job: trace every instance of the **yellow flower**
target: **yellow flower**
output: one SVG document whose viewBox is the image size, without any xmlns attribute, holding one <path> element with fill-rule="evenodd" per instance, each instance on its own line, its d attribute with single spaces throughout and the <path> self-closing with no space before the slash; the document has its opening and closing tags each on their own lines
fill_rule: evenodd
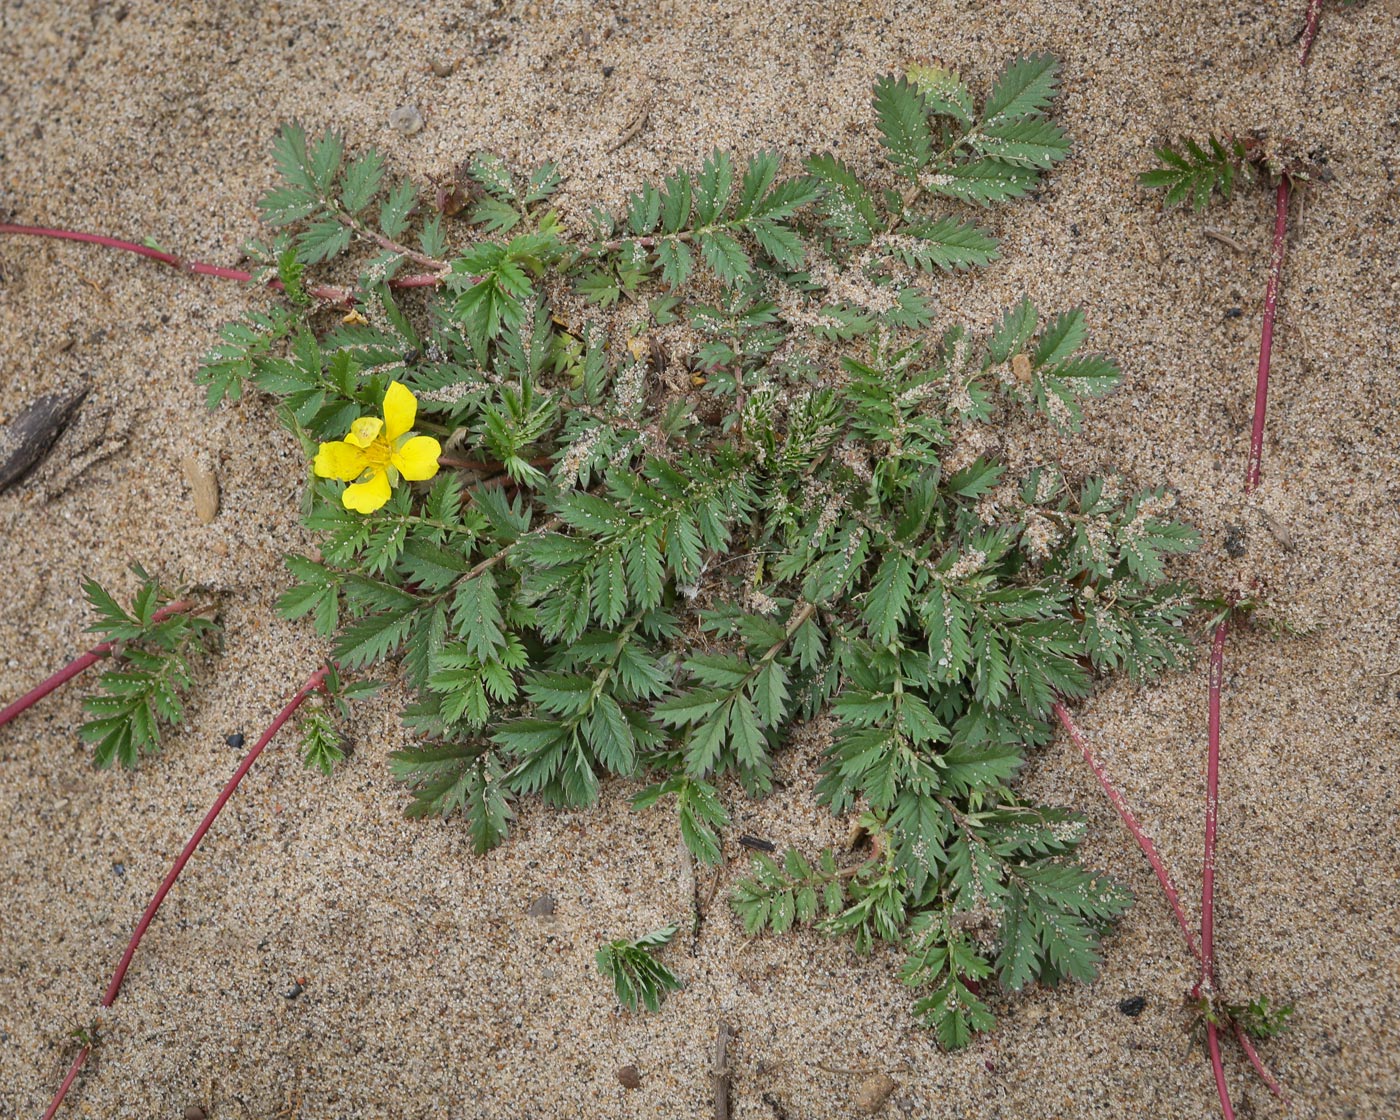
<svg viewBox="0 0 1400 1120">
<path fill-rule="evenodd" d="M 364 514 L 373 513 L 389 500 L 392 485 L 401 477 L 411 481 L 430 480 L 438 471 L 441 446 L 435 438 L 410 435 L 416 417 L 417 401 L 407 387 L 396 381 L 388 387 L 383 404 L 384 419 L 369 416 L 356 419 L 344 441 L 322 442 L 314 462 L 314 475 L 353 483 L 343 491 L 342 501 L 346 508 Z"/>
</svg>

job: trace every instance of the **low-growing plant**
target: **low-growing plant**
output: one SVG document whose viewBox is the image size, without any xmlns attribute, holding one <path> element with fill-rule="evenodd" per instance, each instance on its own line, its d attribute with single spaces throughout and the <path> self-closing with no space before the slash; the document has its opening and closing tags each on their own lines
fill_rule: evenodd
<svg viewBox="0 0 1400 1120">
<path fill-rule="evenodd" d="M 655 959 L 654 953 L 671 942 L 680 926 L 672 923 L 633 940 L 619 939 L 606 944 L 596 954 L 596 964 L 600 972 L 613 982 L 615 993 L 620 1004 L 631 1012 L 643 1007 L 650 1011 L 657 1011 L 668 993 L 682 989 L 682 983 L 667 967 Z"/>
<path fill-rule="evenodd" d="M 383 187 L 384 161 L 372 152 L 346 162 L 342 140 L 286 127 L 274 148 L 285 184 L 261 203 L 279 236 L 253 251 L 288 302 L 228 327 L 202 369 L 211 405 L 253 386 L 278 398 L 278 415 L 315 465 L 303 506 L 320 553 L 287 558 L 296 582 L 279 604 L 287 618 L 309 617 L 347 674 L 393 663 L 414 696 L 402 720 L 419 741 L 391 757 L 415 816 L 461 814 L 479 852 L 502 841 L 521 796 L 568 808 L 592 804 L 607 778 L 644 779 L 638 807 L 674 802 L 685 843 L 699 861 L 718 862 L 733 795 L 764 796 L 796 725 L 819 719 L 831 728 L 816 796 L 836 814 L 859 813 L 874 846 L 870 857 L 760 858 L 733 902 L 750 931 L 815 922 L 866 951 L 883 942 L 903 949 L 918 1014 L 952 1047 L 994 1024 L 982 987 L 1093 978 L 1106 928 L 1128 905 L 1127 891 L 1075 861 L 1085 827 L 1073 812 L 1030 804 L 1014 787 L 1029 752 L 1052 738 L 1056 703 L 1086 695 L 1096 677 L 1121 671 L 1145 680 L 1178 663 L 1192 594 L 1167 576 L 1166 560 L 1197 545 L 1162 487 L 1134 491 L 1116 477 L 1071 478 L 1051 461 L 1016 479 L 979 449 L 978 430 L 1024 413 L 1076 434 L 1084 401 L 1119 385 L 1113 361 L 1086 351 L 1082 311 L 1046 316 L 1024 298 L 986 332 L 937 322 L 932 279 L 995 260 L 997 241 L 947 204 L 1002 202 L 1029 193 L 1070 144 L 1046 115 L 1056 88 L 1056 61 L 1042 54 L 1011 63 L 979 110 L 958 74 L 929 66 L 875 83 L 875 111 L 888 166 L 874 171 L 819 153 L 789 176 L 772 153 L 739 161 L 723 151 L 638 190 L 576 237 L 549 205 L 562 180 L 551 164 L 521 178 L 486 152 L 469 160 L 471 240 L 452 253 L 441 214 L 419 220 L 412 186 Z M 366 244 L 351 311 L 327 331 L 304 272 Z M 421 308 L 402 306 L 391 286 L 411 264 L 431 293 Z M 307 762 L 335 761 L 317 722 Z"/>
<path fill-rule="evenodd" d="M 138 565 L 134 570 L 142 582 L 129 609 L 123 607 L 93 579 L 83 585 L 84 593 L 97 618 L 86 630 L 103 635 L 115 663 L 98 677 L 99 694 L 84 698 L 83 709 L 90 717 L 79 729 L 80 740 L 94 746 L 94 764 L 100 768 L 137 766 L 142 756 L 160 751 L 161 726 L 172 727 L 184 721 L 182 694 L 192 683 L 189 652 L 206 646 L 218 629 L 213 620 L 183 609 L 188 604 L 180 604 Z"/>
</svg>

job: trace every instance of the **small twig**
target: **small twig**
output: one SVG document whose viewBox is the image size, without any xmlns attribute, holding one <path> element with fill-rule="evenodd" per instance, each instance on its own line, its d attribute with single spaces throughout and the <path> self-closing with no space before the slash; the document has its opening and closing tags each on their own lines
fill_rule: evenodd
<svg viewBox="0 0 1400 1120">
<path fill-rule="evenodd" d="M 28 708 L 85 670 L 112 653 L 117 643 L 108 641 L 101 643 L 71 662 L 58 672 L 4 708 L 0 710 L 0 726 L 4 725 Z M 153 621 L 158 622 L 174 614 L 189 610 L 194 604 L 189 600 L 179 600 L 168 604 L 153 614 Z"/>
<path fill-rule="evenodd" d="M 1247 247 L 1237 240 L 1221 231 L 1206 227 L 1202 232 L 1205 237 L 1216 241 L 1226 246 L 1239 254 L 1247 253 Z"/>
<path fill-rule="evenodd" d="M 1289 187 L 1289 180 L 1285 175 L 1276 189 L 1276 218 L 1269 276 L 1266 293 L 1250 450 L 1245 481 L 1246 496 L 1252 495 L 1260 481 L 1266 408 L 1269 384 L 1273 330 L 1276 315 L 1279 287 L 1284 263 Z"/>
<path fill-rule="evenodd" d="M 735 1036 L 736 1032 L 727 1022 L 721 1021 L 717 1032 L 714 1050 L 714 1061 L 712 1072 L 715 1120 L 729 1120 L 730 1071 L 727 1052 L 729 1043 Z"/>
<path fill-rule="evenodd" d="M 242 780 L 269 742 L 309 696 L 321 688 L 329 671 L 328 665 L 316 671 L 284 707 L 240 764 L 184 847 L 140 918 L 101 1002 L 101 1006 L 110 1007 L 116 999 L 136 950 L 162 903 L 199 844 Z M 44 1116 L 44 1120 L 52 1120 L 91 1050 L 85 1046 L 75 1060 Z"/>
<path fill-rule="evenodd" d="M 651 104 L 647 100 L 640 111 L 626 128 L 620 138 L 605 150 L 610 153 L 618 150 L 627 144 L 638 135 L 646 125 L 649 119 Z"/>
</svg>

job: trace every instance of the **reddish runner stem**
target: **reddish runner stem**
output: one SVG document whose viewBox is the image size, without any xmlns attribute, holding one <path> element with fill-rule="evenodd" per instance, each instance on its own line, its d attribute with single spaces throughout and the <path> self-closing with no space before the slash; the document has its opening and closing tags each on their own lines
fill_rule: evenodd
<svg viewBox="0 0 1400 1120">
<path fill-rule="evenodd" d="M 115 647 L 114 642 L 103 642 L 75 659 L 62 669 L 0 711 L 0 726 L 6 724 L 28 708 L 91 666 L 110 654 Z M 171 603 L 154 613 L 153 620 L 158 622 L 169 616 L 189 609 L 193 604 L 188 600 L 180 600 Z"/>
<path fill-rule="evenodd" d="M 1123 823 L 1133 837 L 1151 866 L 1180 926 L 1188 948 L 1197 957 L 1201 957 L 1201 951 L 1184 911 L 1178 891 L 1150 836 L 1143 830 L 1125 799 L 1113 784 L 1106 771 L 1093 754 L 1063 704 L 1057 701 L 1052 709 L 1090 767 Z"/>
<path fill-rule="evenodd" d="M 1252 495 L 1260 480 L 1267 399 L 1269 384 L 1272 342 L 1280 282 L 1284 263 L 1287 216 L 1289 193 L 1289 179 L 1285 176 L 1276 188 L 1276 216 L 1269 277 L 1266 292 L 1250 449 L 1245 482 L 1246 495 Z"/>
<path fill-rule="evenodd" d="M 1219 760 L 1221 728 L 1221 694 L 1223 678 L 1223 655 L 1229 621 L 1222 621 L 1215 630 L 1210 657 L 1207 778 L 1204 851 L 1202 875 L 1201 938 L 1201 986 L 1213 995 L 1215 984 L 1214 953 L 1214 890 L 1218 817 Z"/>
<path fill-rule="evenodd" d="M 1288 1102 L 1280 1084 L 1263 1063 L 1252 1041 L 1237 1020 L 1232 1025 L 1236 1040 L 1260 1078 L 1274 1095 L 1287 1106 Z"/>
<path fill-rule="evenodd" d="M 140 918 L 101 1002 L 101 1006 L 110 1007 L 116 999 L 136 950 L 165 898 L 204 837 L 242 780 L 269 742 L 309 696 L 321 687 L 330 668 L 323 667 L 314 673 L 286 705 L 242 761 L 184 847 Z M 52 1120 L 88 1055 L 91 1047 L 84 1047 L 78 1055 L 44 1115 L 44 1120 Z"/>
<path fill-rule="evenodd" d="M 1235 1115 L 1225 1077 L 1219 1041 L 1218 1026 L 1208 1018 L 1206 1024 L 1208 1048 L 1222 1112 L 1223 1120 L 1234 1120 Z"/>
<path fill-rule="evenodd" d="M 79 1052 L 70 1067 L 68 1072 L 43 1116 L 42 1120 L 51 1120 L 55 1116 L 72 1084 L 83 1067 L 92 1047 L 84 1045 Z"/>
<path fill-rule="evenodd" d="M 1301 39 L 1299 53 L 1299 66 L 1306 67 L 1309 61 L 1311 47 L 1318 31 L 1322 6 L 1322 0 L 1309 0 L 1305 26 Z"/>
<path fill-rule="evenodd" d="M 285 706 L 240 764 L 182 850 L 141 917 L 101 1002 L 104 1007 L 111 1006 L 118 994 L 125 975 L 138 946 L 161 904 L 207 832 L 260 754 L 275 735 L 308 697 L 321 686 L 328 672 L 328 667 L 321 667 Z"/>
<path fill-rule="evenodd" d="M 1221 722 L 1221 693 L 1223 678 L 1223 655 L 1229 621 L 1223 621 L 1215 628 L 1209 670 L 1209 714 L 1205 834 L 1202 879 L 1200 978 L 1194 990 L 1194 995 L 1207 1001 L 1207 1042 L 1224 1120 L 1233 1120 L 1234 1113 L 1223 1069 L 1217 1026 L 1214 1020 L 1216 988 L 1214 961 L 1214 890 L 1218 812 L 1219 757 Z"/>
<path fill-rule="evenodd" d="M 254 276 L 248 271 L 193 261 L 131 241 L 108 236 L 56 228 L 0 223 L 0 234 L 24 235 L 89 243 L 133 253 L 163 263 L 180 271 L 246 282 L 251 282 Z M 314 297 L 336 304 L 353 303 L 353 294 L 345 289 L 319 285 L 305 289 Z M 390 281 L 390 286 L 404 288 L 437 286 L 443 280 L 440 274 L 421 274 L 396 278 Z M 268 286 L 278 290 L 284 290 L 280 280 L 268 280 Z"/>
</svg>

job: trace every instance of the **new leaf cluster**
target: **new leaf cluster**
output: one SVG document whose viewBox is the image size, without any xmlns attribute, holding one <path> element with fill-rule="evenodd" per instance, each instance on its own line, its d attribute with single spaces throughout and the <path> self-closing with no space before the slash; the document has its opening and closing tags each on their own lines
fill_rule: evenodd
<svg viewBox="0 0 1400 1120">
<path fill-rule="evenodd" d="M 88 629 L 114 644 L 112 664 L 98 679 L 99 694 L 84 698 L 83 709 L 90 717 L 79 729 L 80 740 L 94 746 L 94 764 L 99 768 L 136 767 L 143 755 L 159 752 L 161 729 L 183 723 L 184 709 L 181 694 L 191 686 L 190 647 L 200 648 L 218 629 L 213 620 L 184 611 L 156 617 L 171 597 L 138 566 L 135 570 L 142 582 L 127 609 L 93 579 L 82 586 L 96 619 Z"/>
<path fill-rule="evenodd" d="M 918 1013 L 952 1047 L 992 1024 L 985 988 L 1093 977 L 1105 928 L 1127 905 L 1126 892 L 1075 862 L 1084 827 L 1069 811 L 1026 803 L 1015 783 L 1029 753 L 1052 738 L 1052 707 L 1118 670 L 1145 680 L 1178 662 L 1191 594 L 1167 578 L 1167 560 L 1197 543 L 1162 490 L 1132 491 L 1116 478 L 1069 478 L 1051 463 L 1019 479 L 976 451 L 978 429 L 1024 414 L 1077 433 L 1085 400 L 1113 390 L 1121 376 L 1111 360 L 1088 351 L 1083 313 L 1043 314 L 1025 299 L 984 331 L 933 325 L 937 277 L 993 262 L 998 245 L 965 210 L 1024 196 L 1070 147 L 1047 114 L 1057 85 L 1054 59 L 1032 55 L 1006 67 L 980 109 L 956 73 L 927 67 L 876 82 L 873 101 L 886 165 L 864 168 L 818 153 L 787 177 L 777 156 L 721 153 L 639 189 L 577 239 L 548 207 L 561 179 L 552 166 L 521 178 L 485 154 L 466 164 L 468 244 L 440 263 L 444 290 L 409 314 L 385 282 L 406 258 L 412 199 L 397 189 L 381 202 L 379 230 L 361 223 L 381 189 L 377 156 L 345 163 L 339 142 L 288 130 L 276 151 L 288 185 L 263 206 L 271 221 L 301 229 L 277 252 L 284 282 L 360 237 L 374 254 L 353 319 L 318 336 L 309 304 L 232 327 L 205 367 L 212 394 L 251 383 L 279 398 L 281 418 L 309 452 L 375 406 L 391 378 L 419 397 L 419 428 L 440 435 L 453 460 L 432 484 L 401 488 L 369 518 L 341 508 L 339 482 L 309 481 L 306 523 L 320 538 L 317 556 L 292 556 L 283 614 L 309 618 L 349 674 L 391 662 L 414 697 L 402 716 L 417 742 L 391 758 L 415 816 L 461 814 L 479 852 L 502 841 L 522 796 L 573 809 L 592 804 L 609 778 L 644 781 L 636 807 L 674 806 L 682 838 L 699 861 L 720 862 L 732 798 L 766 794 L 795 727 L 821 717 L 830 728 L 816 796 L 836 814 L 859 814 L 874 846 L 863 861 L 833 852 L 759 859 L 733 902 L 751 932 L 813 922 L 867 950 L 882 942 L 902 949 Z M 608 958 L 647 1004 L 643 959 L 612 946 Z M 418 244 L 440 253 L 441 221 L 432 216 Z"/>
</svg>

